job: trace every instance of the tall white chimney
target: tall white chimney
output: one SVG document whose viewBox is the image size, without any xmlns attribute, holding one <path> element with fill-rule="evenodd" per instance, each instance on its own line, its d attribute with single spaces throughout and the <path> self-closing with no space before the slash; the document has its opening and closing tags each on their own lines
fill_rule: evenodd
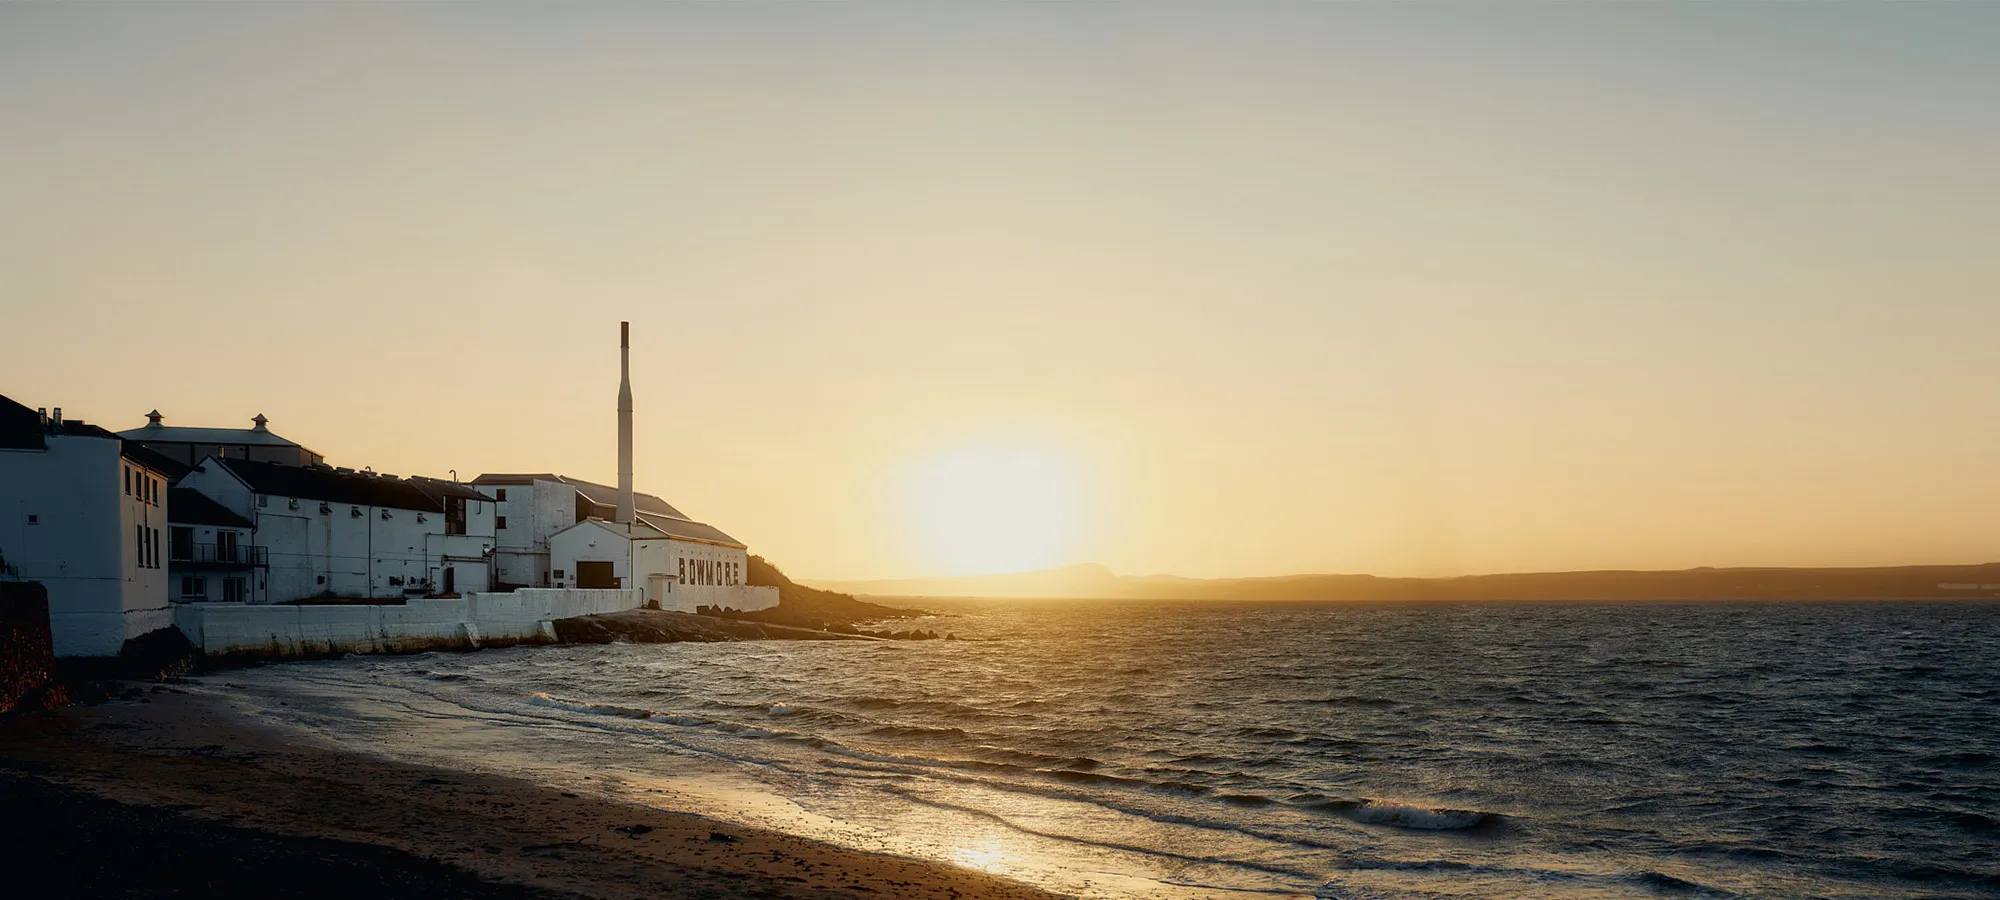
<svg viewBox="0 0 2000 900">
<path fill-rule="evenodd" d="M 635 509 L 633 471 L 633 404 L 629 373 L 629 322 L 621 322 L 621 380 L 618 398 L 618 484 L 619 496 L 616 522 L 627 525 L 633 521 Z"/>
</svg>

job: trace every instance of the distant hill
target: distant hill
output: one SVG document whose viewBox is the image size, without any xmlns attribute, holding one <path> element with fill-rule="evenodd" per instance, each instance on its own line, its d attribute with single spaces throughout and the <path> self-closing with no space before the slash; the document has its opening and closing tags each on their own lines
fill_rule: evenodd
<svg viewBox="0 0 2000 900">
<path fill-rule="evenodd" d="M 922 614 L 921 610 L 900 609 L 859 600 L 845 593 L 810 587 L 796 583 L 775 566 L 760 556 L 752 554 L 746 559 L 745 580 L 749 585 L 776 587 L 779 591 L 779 605 L 773 609 L 737 615 L 736 618 L 824 630 L 830 627 Z"/>
<path fill-rule="evenodd" d="M 2000 597 L 2000 562 L 1974 565 L 1853 568 L 1705 568 L 1665 571 L 1619 570 L 1502 574 L 1440 578 L 1391 578 L 1368 575 L 1302 575 L 1238 579 L 1195 579 L 1172 576 L 1120 576 L 1099 565 L 1087 564 L 1034 572 L 988 576 L 815 583 L 822 587 L 865 596 L 936 597 L 1057 597 L 1296 601 L 1397 600 L 1479 601 L 1484 600 L 1571 600 L 1900 599 Z"/>
</svg>

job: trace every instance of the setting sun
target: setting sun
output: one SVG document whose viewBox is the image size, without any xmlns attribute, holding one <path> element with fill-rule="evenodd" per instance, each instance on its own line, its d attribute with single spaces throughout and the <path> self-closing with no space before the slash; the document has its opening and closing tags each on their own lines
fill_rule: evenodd
<svg viewBox="0 0 2000 900">
<path fill-rule="evenodd" d="M 1068 461 L 1053 453 L 1017 448 L 982 448 L 945 454 L 919 461 L 912 467 L 907 484 L 909 508 L 929 557 L 946 574 L 975 574 L 1019 571 L 1056 565 L 1075 536 L 1078 507 L 1075 475 Z"/>
</svg>

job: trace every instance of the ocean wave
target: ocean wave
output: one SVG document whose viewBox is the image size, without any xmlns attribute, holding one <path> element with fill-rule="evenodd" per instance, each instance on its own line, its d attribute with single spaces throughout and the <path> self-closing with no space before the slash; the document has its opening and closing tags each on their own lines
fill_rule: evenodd
<svg viewBox="0 0 2000 900">
<path fill-rule="evenodd" d="M 545 692 L 537 692 L 528 699 L 531 704 L 588 714 L 613 716 L 632 719 L 650 719 L 655 715 L 654 711 L 644 709 L 553 697 Z"/>
<path fill-rule="evenodd" d="M 1356 800 L 1334 800 L 1311 803 L 1301 807 L 1334 814 L 1358 823 L 1428 831 L 1453 831 L 1479 829 L 1503 824 L 1506 820 L 1501 814 L 1480 811 L 1412 805 L 1369 799 Z"/>
</svg>

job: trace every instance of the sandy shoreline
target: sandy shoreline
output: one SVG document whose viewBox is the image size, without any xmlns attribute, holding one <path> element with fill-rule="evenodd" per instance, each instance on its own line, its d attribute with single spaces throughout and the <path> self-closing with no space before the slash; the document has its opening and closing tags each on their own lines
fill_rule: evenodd
<svg viewBox="0 0 2000 900">
<path fill-rule="evenodd" d="M 215 830 L 223 836 L 179 851 L 198 854 L 212 846 L 215 867 L 244 867 L 243 840 L 335 842 L 284 849 L 325 861 L 354 857 L 356 866 L 378 872 L 387 867 L 415 880 L 412 896 L 567 896 L 596 898 L 873 897 L 1027 900 L 1055 895 L 972 870 L 845 849 L 797 837 L 493 776 L 431 768 L 301 745 L 249 721 L 217 699 L 164 687 L 142 688 L 133 699 L 21 719 L 0 728 L 0 770 L 11 800 L 3 814 L 10 832 L 31 832 L 36 825 L 24 819 L 76 807 L 71 790 L 140 809 L 106 807 L 97 824 L 105 855 L 126 852 L 134 836 L 118 829 L 153 819 L 159 832 Z M 198 881 L 204 860 L 194 859 L 181 868 Z M 236 896 L 217 883 L 209 896 Z M 114 882 L 88 893 L 119 892 Z M 354 893 L 328 884 L 325 895 Z M 303 893 L 269 895 L 320 896 L 305 884 Z M 478 881 L 453 882 L 462 873 Z"/>
</svg>

